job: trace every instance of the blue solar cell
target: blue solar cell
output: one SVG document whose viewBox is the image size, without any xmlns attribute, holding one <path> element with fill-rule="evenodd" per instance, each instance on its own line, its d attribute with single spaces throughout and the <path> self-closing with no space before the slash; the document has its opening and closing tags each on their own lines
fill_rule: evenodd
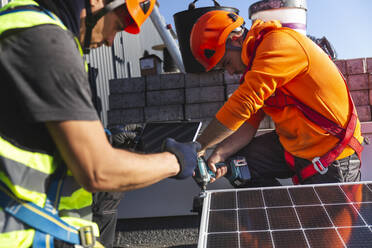
<svg viewBox="0 0 372 248">
<path fill-rule="evenodd" d="M 340 204 L 338 205 L 326 205 L 325 207 L 328 214 L 329 215 L 334 226 L 339 227 L 363 226 L 365 226 L 365 222 L 363 221 L 355 208 L 352 204 Z"/>
<path fill-rule="evenodd" d="M 236 193 L 234 192 L 216 192 L 211 200 L 211 205 L 210 209 L 214 210 L 219 209 L 236 209 Z"/>
<path fill-rule="evenodd" d="M 372 190 L 367 187 L 366 185 L 358 184 L 353 184 L 349 185 L 342 185 L 341 188 L 345 193 L 345 194 L 350 201 L 353 202 L 372 202 Z"/>
<path fill-rule="evenodd" d="M 328 229 L 324 229 L 318 230 L 320 229 L 315 229 L 305 230 L 305 235 L 309 243 L 310 247 L 315 247 L 313 248 L 322 247 L 326 248 L 330 247 L 335 248 L 341 247 L 343 248 L 344 246 L 343 242 L 337 232 L 336 229 L 330 228 Z"/>
<path fill-rule="evenodd" d="M 251 208 L 264 207 L 264 204 L 261 191 L 259 190 L 250 190 L 248 191 L 239 191 L 237 192 L 238 202 L 238 207 L 241 208 Z"/>
<path fill-rule="evenodd" d="M 210 212 L 209 221 L 209 226 L 208 230 L 210 233 L 217 232 L 232 232 L 237 230 L 237 215 L 236 210 L 227 210 L 223 211 L 212 211 Z"/>
<path fill-rule="evenodd" d="M 273 243 L 270 232 L 242 232 L 244 233 L 240 233 L 240 247 L 249 248 L 255 248 L 259 247 L 264 248 L 273 248 Z"/>
<path fill-rule="evenodd" d="M 312 187 L 306 187 L 304 188 L 298 187 L 294 188 L 289 188 L 289 191 L 294 204 L 298 206 L 299 205 L 305 205 L 320 204 L 320 200 Z"/>
<path fill-rule="evenodd" d="M 372 203 L 361 203 L 357 204 L 354 204 L 354 205 L 357 209 L 359 212 L 362 218 L 366 223 L 368 225 L 372 226 Z"/>
<path fill-rule="evenodd" d="M 225 247 L 234 248 L 238 248 L 239 246 L 239 240 L 238 233 L 225 233 L 221 234 L 209 234 L 207 240 L 207 247 L 210 248 L 227 248 Z"/>
<path fill-rule="evenodd" d="M 372 233 L 370 228 L 366 227 L 356 227 L 352 228 L 341 228 L 337 230 L 340 234 L 343 240 L 348 248 L 368 248 L 372 247 Z"/>
<path fill-rule="evenodd" d="M 241 210 L 238 210 L 238 214 L 239 228 L 240 231 L 264 230 L 268 229 L 267 217 L 265 209 L 245 209 Z"/>
<path fill-rule="evenodd" d="M 319 196 L 322 203 L 326 204 L 339 203 L 343 203 L 347 202 L 347 197 L 339 186 L 318 186 L 320 187 L 315 187 L 315 190 Z"/>
<path fill-rule="evenodd" d="M 290 207 L 282 207 L 278 208 L 268 208 L 267 211 L 269 219 L 269 223 L 270 227 L 272 230 L 283 229 L 298 229 L 300 228 L 300 224 L 298 219 L 294 208 Z"/>
<path fill-rule="evenodd" d="M 264 189 L 263 191 L 265 206 L 269 207 L 282 206 L 291 206 L 292 204 L 287 189 L 283 189 L 279 188 L 280 189 Z"/>
<path fill-rule="evenodd" d="M 303 228 L 315 228 L 332 227 L 332 224 L 323 206 L 304 206 L 300 207 L 296 207 L 296 210 Z"/>
<path fill-rule="evenodd" d="M 275 248 L 300 248 L 308 247 L 307 244 L 304 234 L 301 230 L 293 230 L 289 231 L 276 231 L 272 233 L 275 246 Z"/>
</svg>

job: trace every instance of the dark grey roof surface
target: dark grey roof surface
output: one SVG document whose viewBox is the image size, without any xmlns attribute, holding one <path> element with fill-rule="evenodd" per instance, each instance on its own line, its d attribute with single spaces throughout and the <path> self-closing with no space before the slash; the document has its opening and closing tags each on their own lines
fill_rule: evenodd
<svg viewBox="0 0 372 248">
<path fill-rule="evenodd" d="M 149 218 L 127 219 L 118 219 L 114 245 L 115 248 L 131 247 L 129 248 L 158 248 L 162 247 L 173 248 L 196 248 L 198 239 L 198 231 L 200 220 L 199 215 L 190 215 L 186 216 L 161 217 Z"/>
</svg>

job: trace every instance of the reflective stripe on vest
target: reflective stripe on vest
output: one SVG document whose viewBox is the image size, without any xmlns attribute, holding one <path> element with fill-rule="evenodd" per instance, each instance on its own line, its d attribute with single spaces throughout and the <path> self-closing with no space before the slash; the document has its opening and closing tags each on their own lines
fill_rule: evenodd
<svg viewBox="0 0 372 248">
<path fill-rule="evenodd" d="M 58 166 L 64 166 L 60 159 L 50 155 L 37 152 L 33 152 L 25 150 L 15 145 L 0 137 L 0 180 L 20 199 L 32 202 L 41 207 L 45 204 L 47 185 L 51 176 Z M 91 193 L 87 192 L 77 183 L 69 172 L 65 179 L 61 193 L 60 203 L 58 207 L 60 217 L 69 224 L 77 228 L 88 225 L 93 226 L 95 234 L 98 236 L 98 230 L 97 225 L 90 221 L 92 217 L 91 211 L 92 197 Z M 0 35 L 8 30 L 19 28 L 27 28 L 44 24 L 53 24 L 58 26 L 65 30 L 68 30 L 59 20 L 56 16 L 48 12 L 43 13 L 35 10 L 17 11 L 12 12 L 11 9 L 20 6 L 30 5 L 35 6 L 39 6 L 36 2 L 28 0 L 15 0 L 0 9 Z M 32 245 L 34 235 L 35 231 L 9 215 L 5 214 L 0 207 L 0 245 L 5 244 L 9 247 L 28 247 Z M 80 44 L 75 38 L 79 51 L 82 51 Z"/>
</svg>

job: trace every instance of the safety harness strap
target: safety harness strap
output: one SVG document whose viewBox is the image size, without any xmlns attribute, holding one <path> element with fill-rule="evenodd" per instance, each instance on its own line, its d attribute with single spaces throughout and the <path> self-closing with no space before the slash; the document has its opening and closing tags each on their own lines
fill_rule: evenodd
<svg viewBox="0 0 372 248">
<path fill-rule="evenodd" d="M 349 92 L 348 93 L 349 103 L 352 110 L 351 117 L 345 129 L 325 117 L 301 102 L 292 96 L 284 94 L 280 89 L 277 89 L 274 95 L 265 101 L 265 105 L 269 107 L 283 108 L 290 105 L 295 106 L 311 121 L 340 140 L 334 148 L 321 157 L 315 157 L 310 164 L 298 172 L 292 178 L 294 184 L 297 184 L 318 173 L 325 174 L 328 170 L 328 166 L 333 163 L 346 147 L 348 145 L 355 151 L 360 159 L 363 148 L 357 139 L 353 136 L 357 122 L 357 115 L 355 107 Z M 296 173 L 296 169 L 294 163 L 290 163 L 295 159 L 288 159 L 292 155 L 286 151 L 285 157 L 288 164 Z M 345 78 L 344 80 L 346 85 Z"/>
<path fill-rule="evenodd" d="M 344 138 L 340 141 L 337 144 L 334 148 L 327 153 L 321 157 L 317 157 L 313 159 L 311 164 L 308 165 L 301 170 L 295 175 L 294 175 L 292 179 L 295 184 L 297 184 L 318 173 L 325 174 L 328 170 L 328 166 L 332 164 L 342 152 L 346 146 L 351 144 L 350 141 L 353 136 L 355 128 L 357 121 L 357 116 L 353 113 L 348 125 Z M 360 159 L 363 147 L 357 141 L 358 147 L 355 151 Z M 286 155 L 289 157 L 294 155 Z M 295 169 L 293 165 L 294 171 Z"/>
<path fill-rule="evenodd" d="M 318 173 L 325 174 L 328 170 L 328 166 L 333 163 L 342 152 L 348 144 L 357 154 L 360 160 L 363 148 L 357 139 L 353 136 L 357 122 L 357 115 L 355 107 L 349 92 L 348 93 L 349 103 L 352 110 L 351 117 L 345 129 L 325 117 L 301 102 L 299 100 L 292 96 L 284 94 L 280 89 L 277 89 L 274 95 L 265 101 L 265 105 L 269 107 L 283 108 L 291 105 L 296 107 L 311 121 L 340 140 L 334 148 L 321 157 L 315 157 L 310 164 L 301 170 L 297 172 L 295 167 L 294 163 L 291 162 L 295 159 L 287 159 L 294 155 L 292 155 L 286 151 L 285 156 L 287 163 L 296 174 L 292 179 L 294 184 L 297 184 Z M 341 74 L 346 86 L 347 87 L 345 79 Z"/>
<path fill-rule="evenodd" d="M 49 211 L 40 207 L 35 204 L 31 202 L 22 201 L 16 197 L 9 191 L 4 183 L 0 182 L 0 204 L 4 211 L 36 230 L 38 230 L 44 233 L 48 233 L 57 238 L 66 242 L 75 244 L 79 244 L 80 241 L 77 229 L 73 227 L 66 223 L 56 215 Z"/>
<path fill-rule="evenodd" d="M 311 121 L 316 124 L 324 130 L 341 140 L 345 137 L 347 129 L 343 128 L 312 109 L 294 97 L 290 95 L 285 94 L 282 90 L 278 89 L 275 91 L 275 95 L 272 96 L 265 101 L 265 106 L 269 107 L 282 108 L 286 107 L 291 105 L 296 107 L 303 113 L 305 117 Z M 358 140 L 353 136 L 352 136 L 348 145 L 355 151 L 359 154 L 361 153 L 363 148 L 360 144 Z M 357 118 L 357 114 L 353 103 L 350 101 L 353 107 L 352 115 L 356 116 L 350 118 Z M 351 99 L 351 96 L 348 97 Z"/>
<path fill-rule="evenodd" d="M 47 193 L 47 196 L 43 210 L 50 213 L 58 218 L 58 207 L 60 199 L 60 194 L 63 184 L 64 180 L 64 176 L 67 171 L 60 166 L 53 176 L 52 180 Z M 33 248 L 42 247 L 54 247 L 54 238 L 48 233 L 44 233 L 39 230 L 35 229 L 35 234 L 33 242 Z"/>
<path fill-rule="evenodd" d="M 94 247 L 96 242 L 93 233 L 93 227 L 88 226 L 77 229 L 64 221 L 56 214 L 46 208 L 42 208 L 31 202 L 27 202 L 19 199 L 10 192 L 5 184 L 0 181 L 0 205 L 6 213 L 7 213 L 26 224 L 30 227 L 36 230 L 36 232 L 40 232 L 40 234 L 36 235 L 36 244 L 32 247 L 46 247 L 51 244 L 53 237 L 71 244 L 77 244 L 87 248 Z"/>
</svg>

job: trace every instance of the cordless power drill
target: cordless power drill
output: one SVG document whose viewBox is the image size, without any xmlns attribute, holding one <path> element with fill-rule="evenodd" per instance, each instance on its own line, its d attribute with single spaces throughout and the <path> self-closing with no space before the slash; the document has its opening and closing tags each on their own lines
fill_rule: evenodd
<svg viewBox="0 0 372 248">
<path fill-rule="evenodd" d="M 245 182 L 250 180 L 251 176 L 245 157 L 237 156 L 239 157 L 233 157 L 224 162 L 219 163 L 215 164 L 216 168 L 220 168 L 226 165 L 227 169 L 225 176 L 234 187 L 238 187 Z M 193 200 L 193 207 L 192 212 L 196 212 L 201 214 L 202 210 L 203 202 L 206 195 L 206 186 L 210 183 L 211 179 L 215 177 L 215 173 L 209 169 L 208 165 L 203 157 L 198 157 L 198 164 L 195 170 L 195 174 L 193 177 L 194 179 L 201 189 L 201 191 L 198 196 L 195 196 Z"/>
<path fill-rule="evenodd" d="M 250 173 L 245 157 L 239 156 L 229 158 L 227 161 L 215 164 L 217 169 L 226 166 L 227 168 L 227 172 L 225 176 L 234 187 L 238 187 L 242 184 L 251 179 Z M 200 187 L 203 193 L 206 189 L 206 185 L 210 183 L 211 179 L 215 177 L 215 172 L 211 171 L 203 157 L 198 157 L 198 165 L 195 170 L 195 174 L 193 178 Z"/>
</svg>

